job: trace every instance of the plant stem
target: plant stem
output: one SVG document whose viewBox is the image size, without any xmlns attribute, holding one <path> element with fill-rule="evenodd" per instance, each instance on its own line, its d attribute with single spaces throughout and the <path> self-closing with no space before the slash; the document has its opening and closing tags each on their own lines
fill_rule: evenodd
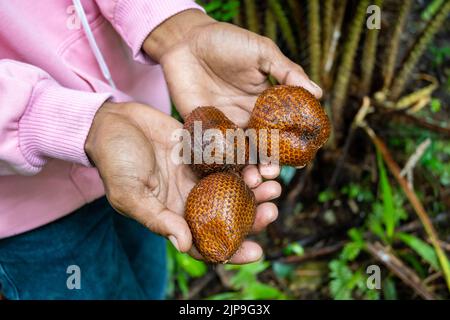
<svg viewBox="0 0 450 320">
<path fill-rule="evenodd" d="M 444 22 L 450 12 L 450 1 L 446 1 L 441 7 L 437 14 L 429 22 L 409 52 L 403 63 L 397 76 L 394 81 L 390 91 L 389 98 L 394 101 L 398 99 L 404 88 L 406 82 L 411 72 L 429 44 Z"/>
<path fill-rule="evenodd" d="M 265 14 L 265 24 L 264 29 L 265 27 L 264 34 L 265 36 L 271 39 L 275 42 L 277 41 L 277 27 L 275 19 L 271 10 L 270 9 L 266 9 Z"/>
<path fill-rule="evenodd" d="M 259 25 L 257 13 L 255 0 L 244 0 L 245 10 L 246 19 L 248 30 L 253 31 L 251 32 L 259 33 Z"/>
<path fill-rule="evenodd" d="M 287 17 L 283 9 L 283 8 L 278 0 L 268 0 L 269 7 L 278 23 L 282 35 L 285 40 L 288 47 L 292 54 L 296 56 L 298 53 L 297 48 L 297 44 L 291 26 Z"/>
<path fill-rule="evenodd" d="M 324 4 L 323 23 L 323 30 L 322 35 L 323 33 L 322 52 L 321 56 L 322 58 L 322 69 L 324 73 L 325 67 L 327 57 L 327 53 L 328 53 L 331 45 L 333 32 L 333 26 L 334 4 L 334 0 L 325 0 Z"/>
<path fill-rule="evenodd" d="M 348 86 L 352 72 L 357 49 L 363 25 L 367 6 L 369 2 L 368 0 L 360 0 L 357 7 L 355 15 L 350 24 L 347 38 L 344 44 L 344 48 L 342 54 L 341 62 L 338 68 L 336 81 L 334 89 L 334 95 L 332 107 L 332 114 L 334 126 L 335 141 L 339 141 L 342 135 L 343 123 L 343 106 L 347 97 Z"/>
<path fill-rule="evenodd" d="M 309 75 L 312 80 L 320 85 L 320 76 L 321 56 L 320 25 L 320 17 L 319 0 L 310 0 L 308 3 L 308 35 L 310 70 Z"/>
<path fill-rule="evenodd" d="M 341 0 L 343 1 L 338 1 L 337 5 L 336 14 L 336 20 L 332 34 L 330 48 L 322 53 L 324 57 L 324 69 L 323 82 L 325 89 L 329 87 L 331 83 L 330 74 L 332 70 L 335 60 L 337 50 L 338 43 L 341 37 L 341 31 L 343 20 L 344 19 L 347 0 Z"/>
<path fill-rule="evenodd" d="M 361 94 L 366 94 L 370 90 L 372 77 L 375 64 L 377 49 L 379 29 L 370 29 L 366 31 L 366 36 L 363 51 L 361 62 L 362 77 L 361 82 Z M 373 4 L 381 8 L 384 0 L 376 0 Z"/>
<path fill-rule="evenodd" d="M 424 227 L 424 229 L 431 241 L 439 261 L 447 286 L 450 292 L 450 269 L 449 262 L 444 252 L 441 247 L 436 231 L 422 204 L 414 191 L 410 189 L 407 180 L 401 176 L 401 169 L 392 157 L 388 149 L 384 143 L 375 133 L 371 128 L 366 125 L 362 125 L 368 135 L 381 154 L 389 169 L 402 188 L 406 196 L 410 202 L 418 216 Z"/>
<path fill-rule="evenodd" d="M 406 19 L 411 8 L 412 0 L 404 0 L 400 8 L 398 17 L 396 18 L 396 22 L 392 36 L 388 44 L 383 61 L 385 61 L 383 70 L 384 82 L 383 91 L 387 90 L 391 84 L 394 72 L 397 59 L 399 46 L 400 42 L 400 38 L 405 24 Z"/>
</svg>

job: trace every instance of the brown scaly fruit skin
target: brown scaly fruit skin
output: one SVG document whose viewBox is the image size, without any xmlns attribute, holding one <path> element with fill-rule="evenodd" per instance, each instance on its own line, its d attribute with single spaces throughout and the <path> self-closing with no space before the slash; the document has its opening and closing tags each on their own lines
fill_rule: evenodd
<svg viewBox="0 0 450 320">
<path fill-rule="evenodd" d="M 185 218 L 192 232 L 194 244 L 207 263 L 226 263 L 234 254 L 238 250 L 244 239 L 250 231 L 254 222 L 256 213 L 256 201 L 253 193 L 241 178 L 233 172 L 220 172 L 209 175 L 201 180 L 192 190 L 188 197 L 185 212 Z"/>
<path fill-rule="evenodd" d="M 309 163 L 314 157 L 318 149 L 322 147 L 326 142 L 330 133 L 330 122 L 324 110 L 317 99 L 308 91 L 301 87 L 283 85 L 279 85 L 268 88 L 259 96 L 257 100 L 249 121 L 248 128 L 259 129 L 279 129 L 279 161 L 281 165 L 287 165 L 297 167 L 302 167 Z M 271 154 L 270 134 L 267 141 L 258 141 L 259 147 L 266 144 L 269 157 Z"/>
<path fill-rule="evenodd" d="M 249 129 L 255 129 L 259 138 L 259 129 L 268 129 L 267 139 L 257 141 L 259 149 L 267 150 L 268 157 L 272 156 L 270 129 L 279 129 L 279 164 L 297 167 L 303 167 L 313 159 L 316 153 L 326 142 L 330 134 L 331 127 L 328 117 L 317 99 L 308 91 L 301 87 L 282 85 L 267 88 L 258 98 L 252 112 L 248 126 Z M 198 107 L 187 118 L 184 126 L 191 134 L 192 139 L 194 139 L 193 129 L 194 121 L 202 121 L 202 130 L 214 128 L 221 130 L 225 137 L 226 129 L 237 129 L 237 126 L 215 107 Z M 226 153 L 224 153 L 223 164 L 191 164 L 192 169 L 201 177 L 220 171 L 231 171 L 240 172 L 245 165 L 225 164 Z M 245 161 L 248 162 L 249 156 L 248 144 L 250 140 L 246 139 Z M 201 152 L 208 144 L 204 141 Z M 237 159 L 237 154 L 234 150 L 234 159 Z M 237 140 L 233 149 L 237 150 Z M 194 140 L 191 145 L 194 146 Z"/>
<path fill-rule="evenodd" d="M 242 170 L 246 162 L 246 158 L 241 161 L 244 164 L 230 164 L 226 161 L 227 151 L 232 153 L 231 155 L 236 162 L 237 156 L 237 139 L 235 140 L 233 145 L 227 149 L 226 147 L 232 142 L 227 142 L 225 138 L 227 129 L 230 129 L 234 131 L 239 128 L 230 120 L 217 108 L 210 106 L 203 106 L 195 109 L 186 119 L 183 127 L 188 130 L 191 136 L 191 147 L 192 151 L 191 158 L 191 168 L 200 178 L 215 172 L 226 171 L 233 171 L 238 172 Z M 214 163 L 208 164 L 203 161 L 199 164 L 194 163 L 194 153 L 198 151 L 201 155 L 210 142 L 208 139 L 205 139 L 197 145 L 201 148 L 195 148 L 196 145 L 194 139 L 200 139 L 199 135 L 194 135 L 194 121 L 200 121 L 202 125 L 202 137 L 206 129 L 217 129 L 222 132 L 223 138 L 220 142 L 224 151 L 223 154 L 222 163 Z M 215 155 L 214 150 L 211 156 Z"/>
<path fill-rule="evenodd" d="M 254 196 L 243 180 L 235 174 L 226 172 L 212 173 L 218 171 L 233 171 L 238 172 L 243 166 L 215 164 L 192 165 L 193 169 L 202 176 L 206 176 L 193 188 L 188 197 L 186 205 L 185 216 L 190 227 L 195 245 L 207 262 L 214 263 L 222 263 L 228 261 L 240 246 L 252 227 L 255 217 L 256 206 Z M 330 124 L 326 114 L 315 97 L 306 90 L 300 87 L 286 86 L 274 86 L 264 91 L 258 98 L 250 119 L 248 127 L 256 130 L 265 129 L 278 129 L 280 135 L 279 156 L 280 164 L 301 167 L 310 162 L 314 157 L 317 151 L 327 140 L 330 133 Z M 194 110 L 185 122 L 185 128 L 193 134 L 193 121 L 202 121 L 203 130 L 210 128 L 217 128 L 224 133 L 226 129 L 236 129 L 236 125 L 220 111 L 213 107 L 201 107 Z M 257 142 L 268 145 L 268 155 L 271 156 L 270 140 Z M 245 158 L 248 159 L 248 150 Z"/>
</svg>

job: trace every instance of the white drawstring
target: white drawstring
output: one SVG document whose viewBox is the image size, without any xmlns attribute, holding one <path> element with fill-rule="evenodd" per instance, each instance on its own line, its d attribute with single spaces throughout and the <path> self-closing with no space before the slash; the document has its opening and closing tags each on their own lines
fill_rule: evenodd
<svg viewBox="0 0 450 320">
<path fill-rule="evenodd" d="M 94 55 L 103 75 L 110 85 L 115 89 L 116 87 L 112 78 L 111 74 L 102 54 L 98 46 L 89 24 L 84 10 L 80 1 L 81 0 L 72 0 L 77 14 L 80 19 L 82 25 L 88 41 L 92 51 L 93 51 Z"/>
</svg>

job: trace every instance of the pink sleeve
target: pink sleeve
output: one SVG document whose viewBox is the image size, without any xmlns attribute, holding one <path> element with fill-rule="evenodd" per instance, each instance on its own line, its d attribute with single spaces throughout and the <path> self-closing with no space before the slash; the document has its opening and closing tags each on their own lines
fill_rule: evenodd
<svg viewBox="0 0 450 320">
<path fill-rule="evenodd" d="M 134 58 L 138 61 L 144 63 L 152 63 L 150 59 L 145 55 L 141 49 L 143 42 L 153 29 L 170 17 L 182 11 L 189 9 L 195 9 L 204 10 L 192 0 L 96 0 L 97 3 L 104 16 L 108 19 L 113 26 L 132 50 Z"/>
<path fill-rule="evenodd" d="M 109 98 L 109 94 L 92 93 L 68 89 L 61 86 L 46 73 L 40 69 L 30 65 L 10 60 L 0 60 L 0 175 L 16 174 L 31 175 L 38 173 L 50 158 L 54 158 L 89 166 L 90 164 L 84 151 L 84 144 L 95 113 L 105 100 Z"/>
</svg>

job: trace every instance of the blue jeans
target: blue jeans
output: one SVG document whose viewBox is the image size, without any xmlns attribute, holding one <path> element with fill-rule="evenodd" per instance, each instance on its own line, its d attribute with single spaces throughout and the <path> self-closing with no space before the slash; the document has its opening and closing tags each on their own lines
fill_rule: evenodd
<svg viewBox="0 0 450 320">
<path fill-rule="evenodd" d="M 114 211 L 105 198 L 101 198 L 50 224 L 20 235 L 0 240 L 0 291 L 8 299 L 164 299 L 167 276 L 166 255 L 166 240 L 152 233 L 135 221 L 122 216 Z"/>
</svg>

